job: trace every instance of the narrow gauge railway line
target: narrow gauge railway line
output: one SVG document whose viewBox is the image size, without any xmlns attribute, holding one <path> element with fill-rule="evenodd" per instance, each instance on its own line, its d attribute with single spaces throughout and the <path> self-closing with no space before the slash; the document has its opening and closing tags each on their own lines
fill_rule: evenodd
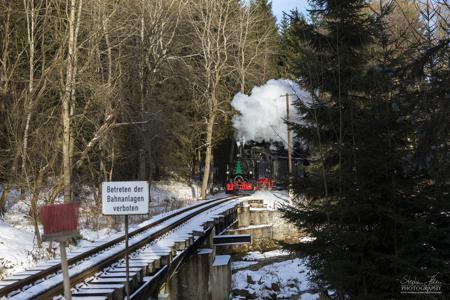
<svg viewBox="0 0 450 300">
<path fill-rule="evenodd" d="M 52 260 L 46 265 L 32 269 L 32 271 L 27 271 L 16 274 L 8 278 L 11 283 L 5 286 L 0 286 L 0 299 L 51 299 L 51 297 L 62 294 L 63 287 L 60 263 L 56 260 Z M 161 215 L 155 217 L 144 223 L 142 227 L 130 232 L 129 252 L 131 253 L 168 234 L 176 228 L 182 226 L 194 217 L 204 212 L 238 198 L 238 196 L 231 196 L 207 201 Z M 123 244 L 125 239 L 125 235 L 119 235 L 100 243 L 91 248 L 79 249 L 69 253 L 69 270 L 72 286 L 82 282 L 114 264 L 124 258 L 125 254 L 125 250 Z"/>
</svg>

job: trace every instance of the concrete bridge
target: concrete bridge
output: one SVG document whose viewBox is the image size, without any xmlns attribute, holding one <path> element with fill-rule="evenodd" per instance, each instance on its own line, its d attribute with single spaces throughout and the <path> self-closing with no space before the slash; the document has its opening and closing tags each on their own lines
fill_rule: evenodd
<svg viewBox="0 0 450 300">
<path fill-rule="evenodd" d="M 215 217 L 212 227 L 205 234 L 203 242 L 193 249 L 186 259 L 167 279 L 162 285 L 157 299 L 163 300 L 190 300 L 194 299 L 203 300 L 228 300 L 231 290 L 231 253 L 243 253 L 253 250 L 262 250 L 274 247 L 277 242 L 297 242 L 301 235 L 295 226 L 285 222 L 278 210 L 267 208 L 263 200 L 255 199 L 242 202 L 226 214 Z"/>
<path fill-rule="evenodd" d="M 266 207 L 262 199 L 244 200 L 234 196 L 209 200 L 154 217 L 143 224 L 131 234 L 129 250 L 130 254 L 128 274 L 124 257 L 123 236 L 113 236 L 68 253 L 70 278 L 72 289 L 72 299 L 98 300 L 126 299 L 127 281 L 130 294 L 128 299 L 143 300 L 151 299 L 222 300 L 228 299 L 231 289 L 231 254 L 238 252 L 242 253 L 252 250 L 262 250 L 273 247 L 277 241 L 298 241 L 299 234 L 293 226 L 284 222 L 279 211 Z M 60 259 L 56 259 L 44 262 L 25 271 L 11 276 L 0 281 L 0 299 L 26 300 L 31 299 L 50 299 L 61 295 L 63 278 L 60 272 Z"/>
</svg>

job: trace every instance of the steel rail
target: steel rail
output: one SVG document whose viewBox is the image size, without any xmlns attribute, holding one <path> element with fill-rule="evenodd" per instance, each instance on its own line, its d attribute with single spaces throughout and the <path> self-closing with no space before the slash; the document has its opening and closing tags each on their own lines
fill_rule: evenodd
<svg viewBox="0 0 450 300">
<path fill-rule="evenodd" d="M 181 209 L 169 214 L 129 233 L 130 238 L 148 230 L 166 221 L 192 210 L 203 207 L 158 231 L 149 237 L 142 240 L 131 246 L 128 250 L 131 252 L 162 236 L 181 224 L 185 222 L 194 216 L 203 212 L 213 207 L 234 199 L 239 198 L 239 196 L 231 196 L 207 201 Z M 61 268 L 61 264 L 56 264 L 46 269 L 4 287 L 0 289 L 0 297 L 6 297 L 14 291 L 21 290 L 25 287 L 32 285 L 39 280 L 44 279 L 48 276 L 57 273 Z M 94 265 L 89 269 L 79 273 L 71 277 L 71 286 L 78 283 L 100 271 L 114 262 L 124 257 L 125 248 L 124 250 Z M 73 265 L 90 257 L 104 250 L 119 244 L 125 240 L 125 236 L 123 235 L 71 258 L 68 260 L 69 265 Z M 48 298 L 62 293 L 62 284 L 57 286 L 52 287 L 34 299 L 50 299 Z"/>
</svg>

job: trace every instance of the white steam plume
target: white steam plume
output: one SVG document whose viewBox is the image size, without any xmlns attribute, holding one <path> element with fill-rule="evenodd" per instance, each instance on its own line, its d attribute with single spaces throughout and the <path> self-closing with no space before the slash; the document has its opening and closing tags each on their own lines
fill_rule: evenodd
<svg viewBox="0 0 450 300">
<path fill-rule="evenodd" d="M 286 104 L 285 95 L 289 93 L 289 98 L 290 120 L 297 122 L 301 121 L 301 117 L 293 104 L 293 102 L 299 98 L 305 103 L 309 103 L 311 100 L 309 93 L 301 89 L 297 84 L 290 80 L 282 79 L 270 80 L 263 86 L 254 87 L 249 96 L 242 93 L 235 94 L 231 104 L 240 114 L 233 117 L 233 125 L 236 131 L 236 135 L 237 140 L 252 140 L 258 142 L 266 141 L 267 142 L 282 142 L 286 148 L 287 138 L 287 128 L 284 120 L 286 120 Z"/>
</svg>

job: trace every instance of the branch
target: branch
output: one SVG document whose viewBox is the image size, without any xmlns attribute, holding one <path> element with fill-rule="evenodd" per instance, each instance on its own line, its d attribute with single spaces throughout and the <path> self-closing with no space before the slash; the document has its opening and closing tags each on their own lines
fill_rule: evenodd
<svg viewBox="0 0 450 300">
<path fill-rule="evenodd" d="M 115 127 L 119 127 L 123 126 L 136 125 L 146 124 L 150 122 L 151 120 L 152 119 L 147 119 L 149 120 L 143 121 L 129 122 L 125 122 L 117 123 L 113 126 Z"/>
<path fill-rule="evenodd" d="M 81 154 L 80 158 L 78 159 L 74 165 L 75 169 L 80 167 L 84 161 L 88 158 L 88 154 L 91 149 L 96 145 L 98 141 L 102 139 L 106 134 L 114 125 L 113 125 L 115 117 L 111 114 L 109 115 L 108 115 L 104 123 L 96 132 L 93 137 L 89 142 L 86 147 Z"/>
</svg>

